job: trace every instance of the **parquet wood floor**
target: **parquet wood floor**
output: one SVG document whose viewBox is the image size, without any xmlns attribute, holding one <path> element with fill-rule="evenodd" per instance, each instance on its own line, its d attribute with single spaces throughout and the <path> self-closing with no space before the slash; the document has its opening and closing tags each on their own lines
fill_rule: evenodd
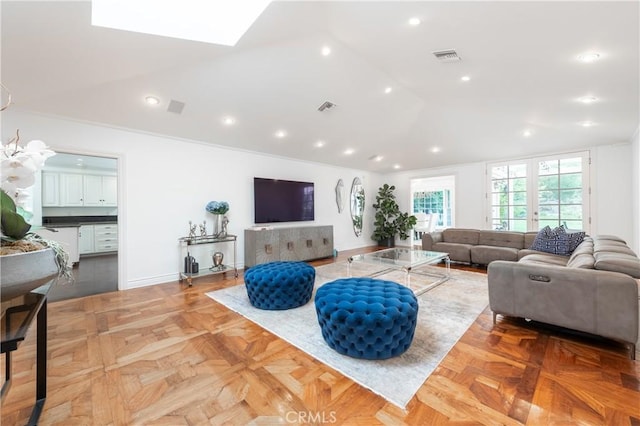
<svg viewBox="0 0 640 426">
<path fill-rule="evenodd" d="M 480 424 L 503 425 L 640 425 L 640 362 L 629 360 L 622 345 L 570 334 L 513 319 L 502 319 L 494 327 L 489 309 L 484 311 L 419 390 L 404 412 L 301 351 L 205 296 L 205 292 L 243 282 L 230 275 L 197 280 L 190 289 L 178 282 L 57 302 L 49 304 L 48 396 L 40 425 L 245 425 L 298 424 L 399 425 Z M 2 425 L 26 424 L 35 396 L 35 330 L 13 357 L 14 383 L 2 406 Z M 351 253 L 341 253 L 336 261 L 344 261 Z M 318 265 L 335 261 L 325 260 L 312 263 Z"/>
</svg>

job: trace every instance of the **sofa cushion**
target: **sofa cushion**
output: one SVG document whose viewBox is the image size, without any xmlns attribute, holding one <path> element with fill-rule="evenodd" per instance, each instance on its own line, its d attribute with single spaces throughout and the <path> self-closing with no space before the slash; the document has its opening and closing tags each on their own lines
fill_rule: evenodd
<svg viewBox="0 0 640 426">
<path fill-rule="evenodd" d="M 594 269 L 595 261 L 594 255 L 583 253 L 575 256 L 573 254 L 570 258 L 566 266 L 570 268 Z"/>
<path fill-rule="evenodd" d="M 519 260 L 528 255 L 535 254 L 540 254 L 541 252 L 536 250 L 528 249 L 522 249 L 518 251 L 518 260 Z"/>
<path fill-rule="evenodd" d="M 524 234 L 520 232 L 496 231 L 485 230 L 479 232 L 479 239 L 478 244 L 486 246 L 507 247 L 518 249 L 522 249 L 524 246 Z"/>
<path fill-rule="evenodd" d="M 640 279 L 640 259 L 634 255 L 610 252 L 595 252 L 594 255 L 595 261 L 594 265 L 595 269 L 621 273 L 629 275 L 637 279 Z"/>
<path fill-rule="evenodd" d="M 529 231 L 524 234 L 524 243 L 523 247 L 527 248 L 527 249 L 531 247 L 532 246 L 536 236 L 537 236 L 538 232 L 533 231 Z"/>
<path fill-rule="evenodd" d="M 549 226 L 546 226 L 539 231 L 531 247 L 529 248 L 536 250 L 552 254 L 563 255 L 570 255 L 578 246 L 583 240 L 585 236 L 585 232 L 575 232 L 567 233 L 563 226 L 560 226 L 552 230 Z"/>
<path fill-rule="evenodd" d="M 488 245 L 478 245 L 476 246 L 472 246 L 470 250 L 471 263 L 486 265 L 495 260 L 518 261 L 518 249 L 511 247 L 499 247 Z"/>
<path fill-rule="evenodd" d="M 530 263 L 546 265 L 566 266 L 569 258 L 566 256 L 555 255 L 551 254 L 540 253 L 528 255 L 519 260 L 520 263 Z"/>
<path fill-rule="evenodd" d="M 450 228 L 443 231 L 443 241 L 447 243 L 457 243 L 473 245 L 477 245 L 479 241 L 479 230 L 471 229 L 454 228 Z"/>
<path fill-rule="evenodd" d="M 471 263 L 470 254 L 470 250 L 472 246 L 468 244 L 452 243 L 445 242 L 433 243 L 433 251 L 448 253 L 451 261 L 463 262 L 467 263 Z"/>
</svg>

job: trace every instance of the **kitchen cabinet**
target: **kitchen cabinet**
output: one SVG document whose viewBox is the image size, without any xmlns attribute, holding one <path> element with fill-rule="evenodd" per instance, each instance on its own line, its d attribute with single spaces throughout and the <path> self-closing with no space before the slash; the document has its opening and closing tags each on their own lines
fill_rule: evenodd
<svg viewBox="0 0 640 426">
<path fill-rule="evenodd" d="M 88 254 L 94 252 L 94 225 L 81 225 L 79 229 L 79 254 Z"/>
<path fill-rule="evenodd" d="M 58 242 L 67 253 L 69 256 L 69 260 L 72 265 L 79 261 L 79 226 L 64 226 L 66 227 L 37 229 L 37 234 L 45 239 Z"/>
<path fill-rule="evenodd" d="M 83 206 L 84 204 L 83 174 L 74 174 L 60 173 L 59 177 L 60 181 L 60 206 Z"/>
<path fill-rule="evenodd" d="M 102 224 L 100 225 L 94 225 L 94 246 L 95 252 L 103 252 L 116 251 L 118 248 L 118 241 L 117 224 Z"/>
<path fill-rule="evenodd" d="M 42 206 L 45 207 L 117 207 L 117 177 L 110 175 L 101 175 L 42 171 Z"/>
<path fill-rule="evenodd" d="M 59 173 L 53 172 L 42 172 L 42 207 L 59 206 L 60 204 L 60 188 Z"/>
<path fill-rule="evenodd" d="M 97 175 L 84 175 L 83 180 L 84 206 L 117 206 L 117 179 L 115 176 Z"/>
<path fill-rule="evenodd" d="M 80 229 L 80 236 L 79 240 L 80 250 L 80 254 L 91 254 L 117 251 L 118 247 L 118 235 L 117 224 L 112 224 L 81 225 Z"/>
</svg>

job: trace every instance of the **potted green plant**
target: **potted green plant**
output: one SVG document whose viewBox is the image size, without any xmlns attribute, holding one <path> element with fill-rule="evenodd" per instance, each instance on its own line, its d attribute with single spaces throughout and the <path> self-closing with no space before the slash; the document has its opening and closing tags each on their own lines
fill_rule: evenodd
<svg viewBox="0 0 640 426">
<path fill-rule="evenodd" d="M 375 211 L 374 232 L 371 237 L 373 240 L 377 241 L 379 246 L 394 247 L 396 236 L 405 241 L 409 236 L 411 229 L 416 225 L 417 221 L 416 217 L 405 212 L 401 212 L 394 193 L 395 187 L 396 186 L 385 184 L 377 190 L 376 201 L 373 205 Z"/>
<path fill-rule="evenodd" d="M 42 168 L 46 159 L 55 154 L 41 141 L 32 141 L 24 146 L 19 145 L 19 134 L 7 143 L 0 145 L 0 164 L 3 170 L 3 174 L 0 180 L 0 268 L 2 272 L 0 279 L 0 300 L 4 301 L 22 295 L 47 282 L 57 275 L 65 275 L 66 279 L 71 277 L 68 255 L 58 243 L 44 239 L 31 231 L 31 226 L 26 220 L 32 215 L 22 207 L 27 194 L 26 190 L 35 183 L 36 172 Z"/>
</svg>

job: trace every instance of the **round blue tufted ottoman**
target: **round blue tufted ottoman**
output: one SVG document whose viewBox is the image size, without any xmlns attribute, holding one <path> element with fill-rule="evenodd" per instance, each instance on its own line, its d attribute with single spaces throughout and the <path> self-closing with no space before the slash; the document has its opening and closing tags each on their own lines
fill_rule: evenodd
<svg viewBox="0 0 640 426">
<path fill-rule="evenodd" d="M 247 293 L 251 304 L 257 308 L 267 310 L 282 310 L 299 307 L 305 304 L 311 299 L 315 278 L 315 268 L 303 262 L 293 262 L 279 261 L 256 265 L 245 272 L 244 277 Z"/>
<path fill-rule="evenodd" d="M 394 282 L 362 277 L 339 279 L 319 287 L 316 292 L 315 301 L 316 310 L 323 337 L 330 347 L 342 354 L 357 358 L 370 359 L 387 359 L 404 353 L 411 345 L 414 335 L 418 311 L 418 303 L 416 297 L 410 289 Z"/>
</svg>

